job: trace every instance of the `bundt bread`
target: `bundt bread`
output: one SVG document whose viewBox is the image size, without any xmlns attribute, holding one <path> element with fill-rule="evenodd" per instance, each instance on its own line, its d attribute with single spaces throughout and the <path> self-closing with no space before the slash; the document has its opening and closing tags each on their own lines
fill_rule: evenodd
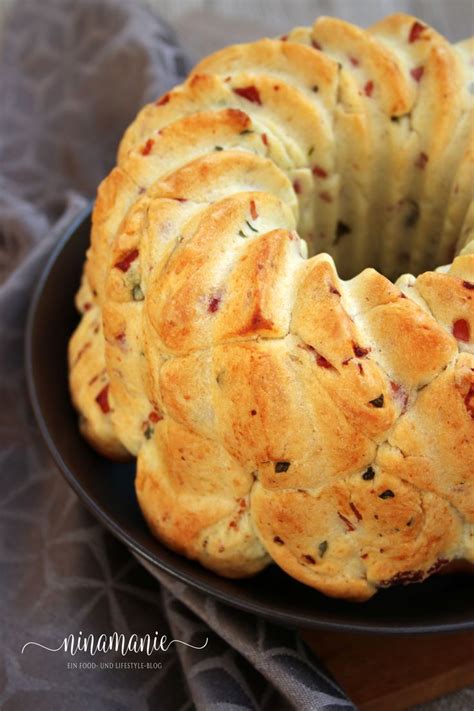
<svg viewBox="0 0 474 711">
<path fill-rule="evenodd" d="M 472 187 L 473 183 L 472 41 L 452 45 L 418 19 L 397 13 L 364 30 L 334 18 L 320 17 L 311 28 L 297 28 L 284 37 L 229 47 L 200 62 L 185 83 L 142 110 L 121 141 L 117 166 L 101 184 L 94 210 L 91 243 L 76 304 L 83 315 L 69 348 L 71 391 L 85 437 L 103 454 L 116 458 L 137 457 L 136 493 L 149 527 L 167 545 L 226 577 L 251 576 L 273 561 L 294 578 L 332 596 L 364 601 L 382 586 L 421 580 L 453 560 L 474 561 L 474 271 Z"/>
</svg>

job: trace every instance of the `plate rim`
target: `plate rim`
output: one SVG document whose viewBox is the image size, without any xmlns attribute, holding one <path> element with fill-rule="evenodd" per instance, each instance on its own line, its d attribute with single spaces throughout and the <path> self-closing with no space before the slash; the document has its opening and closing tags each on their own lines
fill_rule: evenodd
<svg viewBox="0 0 474 711">
<path fill-rule="evenodd" d="M 346 622 L 316 619 L 305 614 L 291 613 L 280 610 L 276 612 L 266 608 L 263 604 L 236 597 L 232 593 L 213 588 L 211 584 L 200 580 L 164 561 L 124 530 L 120 523 L 113 519 L 87 491 L 65 462 L 47 425 L 47 419 L 43 413 L 35 382 L 33 359 L 33 339 L 35 319 L 42 296 L 56 262 L 71 238 L 86 220 L 90 219 L 92 211 L 92 201 L 73 218 L 53 248 L 42 269 L 29 303 L 25 329 L 24 352 L 24 363 L 28 396 L 39 431 L 56 466 L 68 484 L 93 516 L 138 558 L 143 558 L 150 564 L 186 584 L 233 608 L 271 620 L 280 625 L 295 628 L 319 629 L 337 632 L 349 632 L 365 634 L 407 635 L 438 634 L 468 631 L 474 629 L 474 619 L 459 622 L 437 623 L 428 626 L 424 624 L 406 624 L 388 625 L 376 622 Z"/>
</svg>

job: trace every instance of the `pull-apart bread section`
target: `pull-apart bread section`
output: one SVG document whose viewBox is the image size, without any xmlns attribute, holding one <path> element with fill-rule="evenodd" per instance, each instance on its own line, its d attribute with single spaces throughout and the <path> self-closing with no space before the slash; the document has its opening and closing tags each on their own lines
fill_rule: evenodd
<svg viewBox="0 0 474 711">
<path fill-rule="evenodd" d="M 418 19 L 398 13 L 365 30 L 334 18 L 320 17 L 311 28 L 297 28 L 284 37 L 228 47 L 203 60 L 184 83 L 141 110 L 121 141 L 117 165 L 99 187 L 87 259 L 76 305 L 83 316 L 69 344 L 70 386 L 83 434 L 105 456 L 137 459 L 136 493 L 151 531 L 170 547 L 221 574 L 235 578 L 254 574 L 273 561 L 295 579 L 333 596 L 364 601 L 382 587 L 421 580 L 455 560 L 474 562 L 474 317 L 472 40 L 453 45 Z"/>
</svg>

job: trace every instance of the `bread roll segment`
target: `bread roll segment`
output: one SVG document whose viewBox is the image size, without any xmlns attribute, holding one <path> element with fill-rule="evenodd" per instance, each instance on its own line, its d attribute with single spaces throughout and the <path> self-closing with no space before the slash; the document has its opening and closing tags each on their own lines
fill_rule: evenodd
<svg viewBox="0 0 474 711">
<path fill-rule="evenodd" d="M 474 563 L 474 259 L 472 189 L 473 124 L 472 120 L 471 39 L 453 46 L 419 19 L 397 13 L 364 30 L 337 19 L 321 17 L 309 28 L 297 28 L 284 37 L 228 47 L 201 61 L 184 83 L 142 109 L 123 137 L 116 166 L 99 188 L 82 284 L 76 300 L 82 318 L 69 344 L 70 387 L 83 434 L 106 457 L 137 459 L 136 494 L 151 531 L 167 545 L 222 575 L 235 578 L 256 574 L 272 561 L 298 580 L 326 594 L 353 600 L 368 600 L 379 588 L 422 580 L 454 560 Z"/>
</svg>

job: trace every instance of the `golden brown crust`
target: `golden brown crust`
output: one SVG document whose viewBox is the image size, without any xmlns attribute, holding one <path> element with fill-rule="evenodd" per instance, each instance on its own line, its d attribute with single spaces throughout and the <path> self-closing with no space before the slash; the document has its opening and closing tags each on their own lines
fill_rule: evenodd
<svg viewBox="0 0 474 711">
<path fill-rule="evenodd" d="M 69 345 L 72 400 L 82 416 L 82 432 L 100 452 L 112 457 L 137 456 L 136 495 L 151 530 L 170 547 L 230 578 L 255 574 L 272 560 L 299 581 L 333 596 L 364 601 L 380 587 L 422 580 L 451 561 L 474 561 L 474 250 L 467 248 L 453 260 L 454 251 L 468 242 L 474 223 L 472 203 L 472 103 L 467 86 L 472 42 L 452 47 L 442 37 L 415 18 L 398 13 L 365 31 L 333 18 L 319 18 L 311 28 L 297 28 L 286 38 L 229 47 L 202 61 L 184 84 L 142 110 L 123 138 L 116 167 L 100 186 L 93 218 L 91 243 L 77 305 L 83 317 Z M 402 275 L 396 285 L 366 264 L 383 268 L 390 277 L 413 265 L 421 276 Z M 436 257 L 450 265 L 432 272 Z"/>
</svg>

